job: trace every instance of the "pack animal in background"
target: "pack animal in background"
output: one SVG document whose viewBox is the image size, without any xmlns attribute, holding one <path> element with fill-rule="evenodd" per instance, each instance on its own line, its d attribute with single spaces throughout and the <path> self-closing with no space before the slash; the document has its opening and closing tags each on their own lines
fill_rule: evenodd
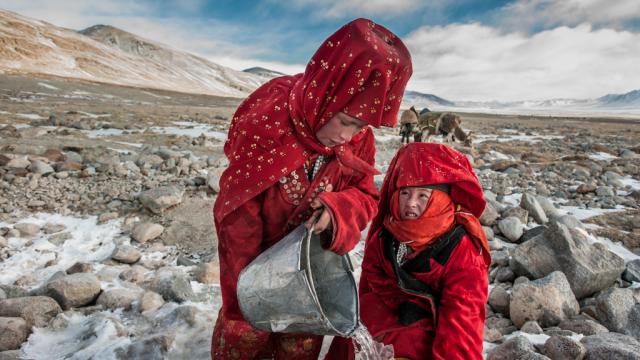
<svg viewBox="0 0 640 360">
<path fill-rule="evenodd" d="M 462 120 L 460 116 L 450 112 L 440 114 L 434 121 L 434 113 L 428 113 L 421 116 L 420 122 L 422 126 L 422 131 L 421 138 L 424 137 L 427 143 L 432 135 L 442 135 L 446 143 L 447 142 L 453 142 L 457 140 L 470 147 L 472 144 L 472 132 L 465 133 L 461 126 Z M 423 116 L 429 114 L 429 116 Z"/>
<path fill-rule="evenodd" d="M 400 120 L 400 134 L 402 137 L 402 143 L 409 143 L 412 136 L 414 136 L 421 131 L 418 125 L 418 114 L 413 105 L 410 109 L 403 111 Z"/>
</svg>

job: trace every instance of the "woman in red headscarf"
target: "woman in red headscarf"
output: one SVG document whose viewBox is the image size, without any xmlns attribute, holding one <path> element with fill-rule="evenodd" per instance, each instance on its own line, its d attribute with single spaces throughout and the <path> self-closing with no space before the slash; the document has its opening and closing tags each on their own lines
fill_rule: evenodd
<svg viewBox="0 0 640 360">
<path fill-rule="evenodd" d="M 412 143 L 400 149 L 390 165 L 382 189 L 379 209 L 370 229 L 365 248 L 359 292 L 362 322 L 376 340 L 393 346 L 396 359 L 482 359 L 483 334 L 488 287 L 488 268 L 490 264 L 490 254 L 486 238 L 478 219 L 485 207 L 482 189 L 466 156 L 444 145 L 428 143 Z M 350 339 L 335 338 L 326 359 L 354 359 L 354 349 Z"/>
<path fill-rule="evenodd" d="M 240 271 L 256 257 L 301 223 L 314 224 L 315 232 L 326 230 L 327 248 L 339 254 L 349 252 L 359 240 L 360 233 L 375 214 L 378 192 L 373 184 L 375 147 L 372 131 L 368 126 L 394 126 L 405 86 L 412 72 L 410 54 L 400 39 L 383 27 L 365 19 L 358 19 L 345 25 L 323 43 L 309 62 L 304 73 L 273 79 L 255 91 L 241 103 L 233 118 L 225 148 L 230 165 L 221 178 L 221 191 L 214 205 L 214 218 L 217 234 L 223 304 L 213 333 L 211 353 L 214 359 L 249 359 L 274 356 L 278 359 L 317 359 L 323 337 L 305 334 L 274 334 L 256 330 L 243 318 L 237 302 L 236 287 Z"/>
</svg>

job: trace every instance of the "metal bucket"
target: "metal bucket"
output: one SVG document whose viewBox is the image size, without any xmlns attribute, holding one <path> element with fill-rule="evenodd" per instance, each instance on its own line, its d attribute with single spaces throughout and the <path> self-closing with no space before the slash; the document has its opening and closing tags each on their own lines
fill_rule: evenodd
<svg viewBox="0 0 640 360">
<path fill-rule="evenodd" d="M 258 329 L 271 332 L 304 333 L 327 335 L 349 336 L 357 327 L 359 316 L 359 305 L 355 280 L 352 273 L 353 269 L 348 255 L 340 256 L 322 248 L 320 239 L 301 225 L 253 260 L 240 274 L 237 287 L 237 296 L 240 308 L 246 320 Z"/>
</svg>

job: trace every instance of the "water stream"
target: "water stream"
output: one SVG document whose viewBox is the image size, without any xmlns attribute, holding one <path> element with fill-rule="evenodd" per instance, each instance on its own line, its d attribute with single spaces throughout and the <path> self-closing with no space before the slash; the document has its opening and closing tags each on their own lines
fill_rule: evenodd
<svg viewBox="0 0 640 360">
<path fill-rule="evenodd" d="M 364 324 L 360 323 L 358 327 L 351 336 L 355 349 L 355 360 L 394 360 L 394 351 L 392 345 L 385 345 L 382 343 L 375 341 Z"/>
</svg>

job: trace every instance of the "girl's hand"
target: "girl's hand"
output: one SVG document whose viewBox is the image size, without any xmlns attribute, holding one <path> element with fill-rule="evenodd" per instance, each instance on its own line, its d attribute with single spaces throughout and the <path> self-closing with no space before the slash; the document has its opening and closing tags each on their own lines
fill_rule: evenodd
<svg viewBox="0 0 640 360">
<path fill-rule="evenodd" d="M 312 230 L 316 235 L 326 230 L 330 230 L 333 228 L 332 224 L 331 215 L 328 209 L 326 209 L 319 199 L 316 198 L 311 202 L 310 207 L 315 210 L 311 217 L 305 222 L 305 228 Z M 329 192 L 332 191 L 332 185 L 330 184 L 326 186 L 325 191 Z"/>
</svg>

